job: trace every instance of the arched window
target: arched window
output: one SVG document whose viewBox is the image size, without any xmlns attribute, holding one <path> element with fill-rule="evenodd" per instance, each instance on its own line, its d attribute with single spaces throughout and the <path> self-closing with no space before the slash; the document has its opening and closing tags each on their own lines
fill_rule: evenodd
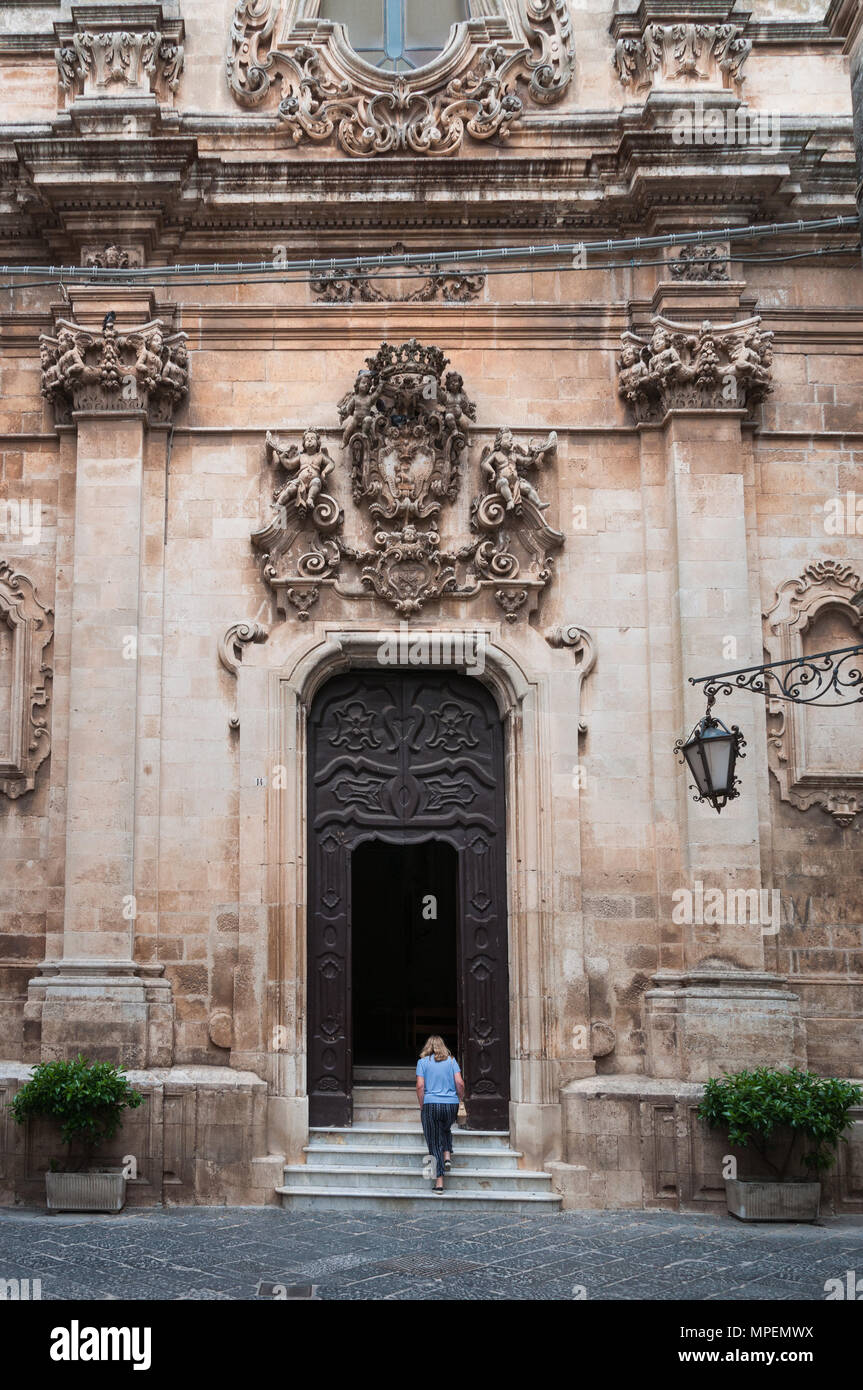
<svg viewBox="0 0 863 1390">
<path fill-rule="evenodd" d="M 404 72 L 427 65 L 445 46 L 453 25 L 468 18 L 468 0 L 321 0 L 320 18 L 342 23 L 346 27 L 352 48 L 369 63 L 389 72 Z"/>
</svg>

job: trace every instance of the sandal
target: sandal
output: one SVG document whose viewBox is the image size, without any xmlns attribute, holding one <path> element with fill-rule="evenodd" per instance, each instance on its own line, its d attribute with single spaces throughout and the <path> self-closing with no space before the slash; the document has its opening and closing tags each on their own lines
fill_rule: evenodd
<svg viewBox="0 0 863 1390">
<path fill-rule="evenodd" d="M 434 1195 L 444 1195 L 444 1187 L 434 1187 L 433 1190 Z"/>
<path fill-rule="evenodd" d="M 444 1160 L 444 1167 L 445 1171 L 449 1172 L 452 1167 L 452 1161 L 449 1159 Z"/>
</svg>

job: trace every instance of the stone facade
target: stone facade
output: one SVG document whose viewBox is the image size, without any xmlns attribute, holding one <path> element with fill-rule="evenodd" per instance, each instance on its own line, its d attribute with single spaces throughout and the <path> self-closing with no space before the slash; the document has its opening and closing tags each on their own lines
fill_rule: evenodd
<svg viewBox="0 0 863 1390">
<path fill-rule="evenodd" d="M 527 1167 L 549 1167 L 568 1205 L 699 1206 L 721 1200 L 716 1147 L 692 1116 L 705 1077 L 755 1061 L 863 1077 L 863 743 L 858 710 L 802 710 L 737 691 L 716 710 L 746 731 L 742 794 L 719 816 L 693 800 L 671 750 L 704 710 L 687 677 L 859 642 L 863 535 L 863 279 L 853 229 L 742 238 L 740 227 L 856 213 L 852 90 L 859 86 L 859 0 L 736 11 L 718 0 L 621 8 L 607 0 L 477 0 L 426 67 L 394 77 L 362 60 L 319 0 L 64 4 L 13 7 L 0 23 L 0 260 L 8 267 L 63 265 L 112 271 L 115 281 L 31 276 L 0 304 L 0 1012 L 7 1096 L 35 1061 L 77 1053 L 123 1061 L 148 1099 L 116 1141 L 147 1159 L 130 1201 L 272 1201 L 281 1161 L 302 1162 L 309 1129 L 306 763 L 309 706 L 330 676 L 380 669 L 387 634 L 436 634 L 443 664 L 471 675 L 463 639 L 478 640 L 505 734 L 511 1132 Z M 514 248 L 717 228 L 739 229 L 725 248 L 528 259 Z M 678 920 L 676 895 L 699 886 L 778 895 L 778 920 Z M 4 1198 L 35 1200 L 47 1139 L 5 1123 Z M 862 1209 L 860 1121 L 830 1190 L 837 1209 Z M 329 258 L 416 254 L 417 269 L 328 270 Z M 165 276 L 165 266 L 267 261 L 269 274 Z M 512 247 L 506 275 L 456 255 L 474 247 Z M 322 264 L 305 276 L 285 263 L 314 256 Z"/>
</svg>

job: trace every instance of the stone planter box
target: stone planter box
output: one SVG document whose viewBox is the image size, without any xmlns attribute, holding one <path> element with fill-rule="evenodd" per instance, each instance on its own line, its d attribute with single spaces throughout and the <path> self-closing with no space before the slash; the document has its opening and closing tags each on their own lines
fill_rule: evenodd
<svg viewBox="0 0 863 1390">
<path fill-rule="evenodd" d="M 120 1172 L 95 1172 L 57 1173 L 47 1172 L 46 1180 L 47 1209 L 57 1211 L 88 1211 L 119 1212 L 125 1204 L 126 1176 Z"/>
<path fill-rule="evenodd" d="M 730 1214 L 747 1221 L 813 1221 L 818 1218 L 820 1207 L 821 1184 L 817 1181 L 792 1182 L 728 1179 L 726 1183 L 727 1208 Z"/>
</svg>

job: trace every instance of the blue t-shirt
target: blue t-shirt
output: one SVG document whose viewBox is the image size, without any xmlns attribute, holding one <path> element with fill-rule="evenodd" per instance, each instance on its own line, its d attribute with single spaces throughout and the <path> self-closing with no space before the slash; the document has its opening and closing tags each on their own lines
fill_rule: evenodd
<svg viewBox="0 0 863 1390">
<path fill-rule="evenodd" d="M 458 1063 L 452 1055 L 439 1064 L 432 1055 L 418 1059 L 416 1073 L 417 1077 L 422 1077 L 425 1083 L 424 1103 L 441 1104 L 458 1104 L 458 1094 L 455 1087 L 454 1076 L 459 1070 Z"/>
</svg>

